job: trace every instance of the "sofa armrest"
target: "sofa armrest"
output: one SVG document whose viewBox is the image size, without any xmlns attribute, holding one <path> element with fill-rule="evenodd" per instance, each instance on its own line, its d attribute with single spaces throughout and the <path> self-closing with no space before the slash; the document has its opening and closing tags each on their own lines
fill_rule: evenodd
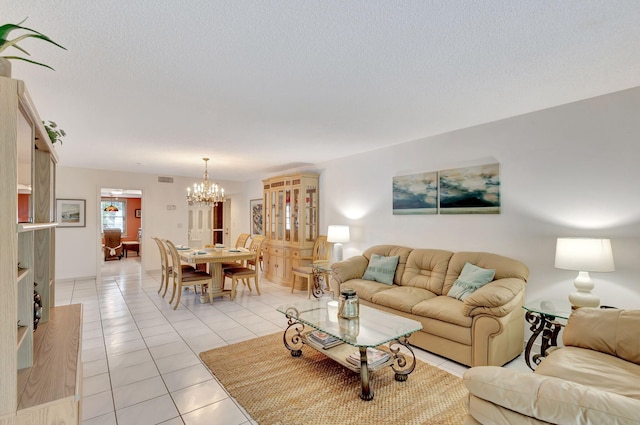
<svg viewBox="0 0 640 425">
<path fill-rule="evenodd" d="M 355 256 L 331 265 L 332 271 L 330 281 L 330 288 L 334 298 L 338 297 L 340 294 L 340 288 L 341 284 L 348 280 L 361 278 L 364 274 L 368 265 L 368 260 L 363 256 Z"/>
<path fill-rule="evenodd" d="M 558 378 L 545 376 L 493 366 L 469 368 L 463 375 L 463 380 L 471 395 L 523 415 L 554 424 L 603 424 L 608 423 L 625 424 L 637 424 L 637 413 L 640 409 L 640 400 L 638 400 Z M 472 417 L 474 412 L 470 411 Z"/>
<path fill-rule="evenodd" d="M 482 314 L 486 314 L 499 317 L 503 317 L 521 305 L 521 297 L 519 296 L 524 290 L 526 282 L 517 278 L 504 278 L 493 281 L 477 290 L 467 297 L 464 302 L 463 309 L 463 313 L 467 316 L 476 316 Z"/>
<path fill-rule="evenodd" d="M 343 261 L 337 262 L 332 264 L 332 273 L 335 280 L 341 283 L 351 279 L 358 279 L 362 277 L 368 265 L 368 260 L 363 256 L 354 256 Z"/>
</svg>

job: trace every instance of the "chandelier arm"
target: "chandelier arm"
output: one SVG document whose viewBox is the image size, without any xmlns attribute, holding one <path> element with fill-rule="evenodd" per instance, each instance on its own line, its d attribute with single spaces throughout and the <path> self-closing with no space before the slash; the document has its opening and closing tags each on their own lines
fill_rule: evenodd
<svg viewBox="0 0 640 425">
<path fill-rule="evenodd" d="M 211 205 L 216 206 L 220 203 L 225 201 L 224 193 L 224 189 L 217 184 L 210 182 L 208 178 L 208 164 L 209 158 L 202 158 L 205 162 L 205 167 L 204 178 L 202 182 L 198 184 L 194 184 L 193 191 L 192 193 L 190 188 L 187 188 L 187 195 L 186 197 L 189 205 Z"/>
</svg>

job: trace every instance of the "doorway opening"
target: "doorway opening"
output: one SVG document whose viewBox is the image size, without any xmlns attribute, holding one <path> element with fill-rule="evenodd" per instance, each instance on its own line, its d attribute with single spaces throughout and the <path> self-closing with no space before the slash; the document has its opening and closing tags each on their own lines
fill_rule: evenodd
<svg viewBox="0 0 640 425">
<path fill-rule="evenodd" d="M 222 244 L 227 246 L 228 242 L 228 226 L 225 226 L 225 217 L 229 215 L 229 209 L 230 199 L 215 206 L 201 206 L 197 205 L 189 206 L 188 219 L 188 235 L 189 245 L 193 247 L 204 247 L 208 245 Z"/>
<path fill-rule="evenodd" d="M 100 236 L 100 257 L 98 275 L 103 276 L 141 273 L 141 258 L 143 254 L 142 243 L 143 227 L 142 212 L 142 190 L 136 189 L 101 188 L 99 199 L 99 216 L 98 224 Z"/>
</svg>

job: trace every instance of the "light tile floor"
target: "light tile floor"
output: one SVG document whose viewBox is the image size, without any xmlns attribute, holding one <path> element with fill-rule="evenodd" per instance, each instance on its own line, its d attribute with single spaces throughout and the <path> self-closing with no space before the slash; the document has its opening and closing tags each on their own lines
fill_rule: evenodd
<svg viewBox="0 0 640 425">
<path fill-rule="evenodd" d="M 306 298 L 306 291 L 295 291 L 292 295 L 289 289 L 261 278 L 261 296 L 242 288 L 233 302 L 227 297 L 215 299 L 213 305 L 202 304 L 192 291 L 184 294 L 178 309 L 174 311 L 167 301 L 156 292 L 159 287 L 159 273 L 142 274 L 139 256 L 104 263 L 101 279 L 62 281 L 56 283 L 56 305 L 82 303 L 84 310 L 82 347 L 83 373 L 82 409 L 83 425 L 112 424 L 158 424 L 217 425 L 254 424 L 250 417 L 229 395 L 200 361 L 198 355 L 202 351 L 281 331 L 286 327 L 285 317 L 274 309 L 280 304 Z M 416 348 L 417 358 L 460 377 L 467 367 Z M 506 366 L 528 371 L 522 356 Z"/>
</svg>

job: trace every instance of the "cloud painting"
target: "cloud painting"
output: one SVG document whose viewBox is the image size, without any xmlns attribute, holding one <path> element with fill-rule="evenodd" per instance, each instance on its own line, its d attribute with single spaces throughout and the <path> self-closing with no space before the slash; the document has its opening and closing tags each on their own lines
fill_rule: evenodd
<svg viewBox="0 0 640 425">
<path fill-rule="evenodd" d="M 440 214 L 500 214 L 500 195 L 499 164 L 489 164 L 485 165 L 439 171 L 440 197 Z"/>
<path fill-rule="evenodd" d="M 393 177 L 393 215 L 414 214 L 437 214 L 438 198 L 438 172 L 425 173 Z"/>
</svg>

